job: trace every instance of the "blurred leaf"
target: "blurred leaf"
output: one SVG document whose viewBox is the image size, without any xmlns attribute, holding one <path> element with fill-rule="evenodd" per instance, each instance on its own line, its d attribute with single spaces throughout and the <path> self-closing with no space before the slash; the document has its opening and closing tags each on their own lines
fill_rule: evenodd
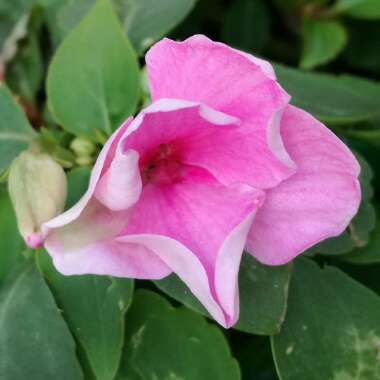
<svg viewBox="0 0 380 380">
<path fill-rule="evenodd" d="M 347 60 L 349 65 L 353 68 L 364 69 L 376 73 L 380 73 L 380 40 L 379 36 L 380 30 L 380 21 L 374 21 L 370 22 L 363 20 L 348 20 L 346 23 L 349 30 L 349 41 L 343 55 Z"/>
<path fill-rule="evenodd" d="M 379 101 L 380 95 L 380 85 L 362 78 L 346 75 L 338 76 L 327 74 L 308 73 L 276 64 L 278 65 L 274 65 L 278 80 L 288 93 L 292 95 L 291 103 L 309 112 L 322 121 L 327 123 L 348 124 L 355 122 L 368 120 L 380 115 Z"/>
<path fill-rule="evenodd" d="M 83 379 L 82 372 L 76 357 L 74 341 L 60 313 L 48 288 L 31 260 L 29 260 L 16 272 L 9 275 L 0 290 L 0 378 L 5 380 L 19 380 L 23 379 L 36 380 L 48 379 L 61 380 L 78 380 Z"/>
<path fill-rule="evenodd" d="M 4 189 L 0 188 L 0 237 L 1 235 L 0 244 L 0 282 L 4 277 L 16 263 L 20 262 L 23 258 L 21 253 L 24 248 L 23 240 L 18 231 L 16 219 L 8 193 Z"/>
<path fill-rule="evenodd" d="M 280 333 L 272 337 L 273 352 L 279 376 L 282 380 L 338 380 L 342 379 L 375 380 L 380 377 L 379 354 L 380 330 L 380 298 L 374 293 L 353 280 L 338 269 L 331 267 L 321 269 L 312 261 L 305 259 L 297 259 L 295 263 L 295 269 L 289 292 L 289 299 L 287 316 Z"/>
<path fill-rule="evenodd" d="M 303 51 L 301 59 L 300 66 L 305 69 L 311 69 L 317 66 L 328 62 L 335 58 L 342 50 L 346 44 L 347 38 L 346 30 L 344 28 L 338 21 L 312 20 L 305 20 L 303 28 L 303 37 L 304 41 L 303 46 Z"/>
<path fill-rule="evenodd" d="M 380 18 L 380 4 L 379 0 L 338 0 L 333 9 L 337 12 L 341 12 L 355 18 L 371 19 L 375 19 Z"/>
<path fill-rule="evenodd" d="M 283 10 L 286 11 L 293 11 L 296 9 L 304 8 L 306 6 L 317 6 L 326 4 L 330 0 L 275 0 L 275 4 Z"/>
<path fill-rule="evenodd" d="M 6 61 L 12 58 L 17 49 L 17 41 L 24 36 L 26 32 L 26 27 L 28 19 L 28 14 L 35 0 L 18 0 L 6 1 L 0 1 L 0 45 L 1 57 L 0 61 Z"/>
<path fill-rule="evenodd" d="M 77 135 L 83 135 L 92 140 L 96 140 L 96 131 L 102 131 L 109 135 L 134 111 L 137 104 L 139 92 L 139 73 L 135 55 L 129 43 L 122 34 L 119 24 L 110 4 L 107 0 L 100 0 L 65 40 L 57 51 L 50 65 L 47 83 L 47 89 L 49 106 L 53 114 L 66 130 Z"/>
<path fill-rule="evenodd" d="M 266 4 L 261 0 L 238 0 L 233 2 L 227 10 L 223 24 L 222 35 L 225 42 L 235 47 L 254 52 L 261 52 L 269 40 L 270 16 Z"/>
<path fill-rule="evenodd" d="M 35 136 L 35 132 L 31 127 L 24 113 L 14 100 L 10 92 L 4 84 L 0 84 L 0 113 L 1 117 L 0 124 L 0 173 L 8 167 L 12 161 L 21 151 L 26 149 Z"/>
<path fill-rule="evenodd" d="M 76 168 L 67 173 L 68 187 L 66 205 L 65 209 L 69 209 L 76 203 L 77 203 L 82 196 L 85 192 L 87 190 L 91 173 L 91 169 L 88 167 L 83 167 L 79 168 Z"/>
<path fill-rule="evenodd" d="M 97 0 L 67 0 L 63 1 L 57 0 L 53 1 L 47 8 L 46 13 L 46 20 L 51 36 L 52 42 L 54 47 L 58 47 L 68 35 L 81 21 L 95 5 Z"/>
<path fill-rule="evenodd" d="M 74 154 L 63 146 L 62 142 L 57 134 L 56 134 L 54 129 L 41 128 L 40 131 L 38 142 L 44 152 L 48 153 L 52 157 L 64 168 L 70 168 L 74 165 L 75 158 Z"/>
<path fill-rule="evenodd" d="M 180 23 L 193 8 L 197 0 L 162 0 L 158 1 L 154 0 L 112 0 L 114 7 L 124 31 L 126 35 L 139 55 L 143 54 L 146 49 Z M 53 11 L 52 16 L 55 22 L 49 22 L 55 43 L 59 43 L 80 21 L 87 13 L 95 3 L 95 0 L 69 0 L 59 6 L 56 5 Z"/>
<path fill-rule="evenodd" d="M 184 19 L 194 6 L 197 0 L 159 0 L 113 0 L 121 21 L 124 30 L 126 34 L 130 39 L 138 54 L 141 54 L 151 45 L 166 34 Z"/>
<path fill-rule="evenodd" d="M 288 288 L 291 274 L 291 265 L 284 266 L 270 267 L 259 263 L 248 254 L 244 254 L 242 260 L 239 276 L 240 302 L 240 317 L 238 323 L 233 328 L 250 333 L 262 335 L 270 335 L 279 332 L 282 323 L 285 317 Z M 154 282 L 159 288 L 170 296 L 203 315 L 210 316 L 207 312 L 179 278 L 174 274 L 162 280 Z"/>
<path fill-rule="evenodd" d="M 6 81 L 12 91 L 19 95 L 25 100 L 32 102 L 35 102 L 36 95 L 41 86 L 43 78 L 44 72 L 42 57 L 42 53 L 39 44 L 39 36 L 42 20 L 40 10 L 36 9 L 32 14 L 29 21 L 27 38 L 20 43 L 19 49 L 11 63 L 7 66 L 6 75 Z"/>
<path fill-rule="evenodd" d="M 173 308 L 164 298 L 153 292 L 144 290 L 137 290 L 132 305 L 127 314 L 126 323 L 126 341 L 120 372 L 116 378 L 117 380 L 148 379 L 162 380 L 166 379 L 207 380 L 211 379 L 226 380 L 240 380 L 240 372 L 236 360 L 232 357 L 226 341 L 221 331 L 215 326 L 208 323 L 200 316 L 185 308 Z"/>
<path fill-rule="evenodd" d="M 85 275 L 77 276 L 64 276 L 57 272 L 53 266 L 50 258 L 45 251 L 40 251 L 38 259 L 59 307 L 63 310 L 63 314 L 73 333 L 81 344 L 87 356 L 90 365 L 98 380 L 113 380 L 118 367 L 121 355 L 124 336 L 124 315 L 132 299 L 133 281 L 126 279 L 118 279 L 106 276 Z"/>
</svg>

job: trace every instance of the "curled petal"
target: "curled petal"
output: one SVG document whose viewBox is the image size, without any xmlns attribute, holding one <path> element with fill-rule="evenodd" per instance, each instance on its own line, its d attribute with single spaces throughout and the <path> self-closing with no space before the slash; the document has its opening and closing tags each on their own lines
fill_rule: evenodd
<svg viewBox="0 0 380 380">
<path fill-rule="evenodd" d="M 136 152 L 130 151 L 125 154 L 121 153 L 119 146 L 121 138 L 131 131 L 129 129 L 132 119 L 128 119 L 113 135 L 104 146 L 92 171 L 88 189 L 81 199 L 70 209 L 43 225 L 43 232 L 46 237 L 44 246 L 52 257 L 57 270 L 64 274 L 107 274 L 121 277 L 144 278 L 154 278 L 158 279 L 167 276 L 171 271 L 154 253 L 145 248 L 134 245 L 117 243 L 113 239 L 128 222 L 130 206 L 137 201 L 141 191 L 141 180 L 137 165 L 138 157 Z"/>
<path fill-rule="evenodd" d="M 144 110 L 134 121 L 131 125 L 132 132 L 125 137 L 122 144 L 124 152 L 130 149 L 137 151 L 142 158 L 145 154 L 161 144 L 171 143 L 182 162 L 190 165 L 202 167 L 210 172 L 223 184 L 246 183 L 253 187 L 264 189 L 273 187 L 294 173 L 295 165 L 288 156 L 282 144 L 279 128 L 280 114 L 274 114 L 270 120 L 267 129 L 263 131 L 253 128 L 249 128 L 237 118 L 212 109 L 202 104 L 188 101 L 173 99 L 160 99 Z"/>
<path fill-rule="evenodd" d="M 263 193 L 259 190 L 243 185 L 228 187 L 223 186 L 202 169 L 189 167 L 185 179 L 169 187 L 149 185 L 144 188 L 141 198 L 134 208 L 127 227 L 120 235 L 119 241 L 139 243 L 155 252 L 157 256 L 183 280 L 218 322 L 227 327 L 233 325 L 238 318 L 239 310 L 237 277 L 241 256 L 252 220 L 257 209 L 263 201 Z"/>
<path fill-rule="evenodd" d="M 130 150 L 124 153 L 119 153 L 118 157 L 113 160 L 108 169 L 100 179 L 96 187 L 95 195 L 97 199 L 110 209 L 115 211 L 128 209 L 137 201 L 141 193 L 142 185 L 138 164 L 139 156 L 137 152 L 133 150 Z"/>
<path fill-rule="evenodd" d="M 216 141 L 208 132 L 201 136 L 192 136 L 193 140 L 198 142 L 202 150 L 189 150 L 186 159 L 191 164 L 200 165 L 208 170 L 220 172 L 221 162 L 235 162 L 237 167 L 228 167 L 223 170 L 224 174 L 218 178 L 225 183 L 236 183 L 236 173 L 246 174 L 247 171 L 256 171 L 255 183 L 245 177 L 244 182 L 260 188 L 274 187 L 294 172 L 295 166 L 283 146 L 280 131 L 280 121 L 282 113 L 289 101 L 289 96 L 276 81 L 272 67 L 268 62 L 230 48 L 223 44 L 214 42 L 204 36 L 197 35 L 182 42 L 175 42 L 165 38 L 150 49 L 146 58 L 151 92 L 154 100 L 163 98 L 184 99 L 199 102 L 222 112 L 240 118 L 241 124 L 238 134 L 233 131 L 218 135 Z M 272 174 L 270 178 L 264 174 L 269 167 Z M 252 160 L 252 151 L 256 152 Z"/>
<path fill-rule="evenodd" d="M 360 186 L 358 180 L 360 168 L 355 158 L 349 150 L 333 133 L 307 113 L 290 105 L 283 115 L 281 128 L 285 146 L 298 168 L 297 173 L 267 193 L 264 204 L 257 214 L 250 231 L 247 243 L 247 250 L 260 261 L 266 264 L 273 265 L 284 264 L 313 245 L 329 237 L 336 236 L 343 232 L 352 218 L 357 212 L 360 202 Z"/>
</svg>

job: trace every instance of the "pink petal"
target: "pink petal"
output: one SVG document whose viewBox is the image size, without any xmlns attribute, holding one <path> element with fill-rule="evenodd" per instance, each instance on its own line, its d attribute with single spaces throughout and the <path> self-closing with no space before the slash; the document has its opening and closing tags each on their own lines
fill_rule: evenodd
<svg viewBox="0 0 380 380">
<path fill-rule="evenodd" d="M 95 195 L 98 200 L 110 209 L 115 211 L 128 209 L 135 203 L 136 203 L 141 193 L 142 185 L 138 163 L 139 159 L 139 155 L 135 150 L 130 150 L 125 153 L 118 152 L 118 156 L 114 158 L 108 169 L 100 179 L 96 187 Z"/>
<path fill-rule="evenodd" d="M 64 226 L 78 218 L 91 199 L 94 193 L 101 175 L 105 173 L 109 167 L 115 155 L 118 144 L 124 134 L 132 121 L 130 117 L 121 127 L 117 129 L 104 146 L 100 153 L 92 171 L 88 189 L 77 204 L 65 212 L 53 219 L 43 225 L 42 229 L 46 235 L 52 229 Z"/>
<path fill-rule="evenodd" d="M 267 188 L 275 186 L 294 172 L 294 165 L 283 148 L 279 130 L 279 114 L 275 114 L 270 121 L 265 135 L 259 130 L 241 125 L 239 120 L 198 103 L 173 99 L 160 99 L 144 110 L 134 121 L 131 125 L 132 132 L 124 139 L 123 146 L 124 151 L 131 149 L 137 151 L 141 156 L 162 144 L 172 143 L 179 155 L 182 162 L 192 165 L 203 167 L 213 174 L 219 181 L 227 185 L 240 182 L 245 183 L 257 188 Z"/>
<path fill-rule="evenodd" d="M 236 322 L 238 315 L 237 275 L 241 256 L 252 219 L 257 208 L 262 202 L 263 192 L 244 185 L 225 187 L 202 169 L 188 167 L 182 180 L 168 186 L 158 186 L 149 184 L 144 187 L 141 198 L 134 208 L 127 227 L 121 234 L 120 241 L 140 243 L 156 253 L 158 257 L 183 280 L 218 322 L 228 327 Z"/>
<path fill-rule="evenodd" d="M 229 184 L 240 180 L 259 188 L 269 188 L 275 186 L 294 172 L 295 166 L 283 146 L 280 133 L 280 120 L 282 112 L 288 103 L 289 97 L 276 82 L 272 67 L 268 62 L 230 48 L 223 44 L 214 42 L 203 36 L 194 36 L 183 42 L 176 42 L 165 39 L 156 44 L 148 53 L 146 59 L 151 90 L 153 99 L 168 98 L 185 99 L 202 103 L 226 114 L 238 117 L 241 121 L 239 132 L 231 131 L 225 134 L 220 134 L 214 144 L 209 144 L 213 137 L 206 133 L 202 139 L 193 140 L 199 142 L 199 148 L 188 151 L 186 159 L 189 164 L 199 165 L 212 172 L 223 183 Z M 252 171 L 255 171 L 255 181 L 252 180 Z M 233 166 L 226 166 L 224 162 L 231 162 Z M 272 174 L 268 175 L 268 167 Z M 252 156 L 252 151 L 257 152 Z"/>
<path fill-rule="evenodd" d="M 238 117 L 242 120 L 251 120 L 257 122 L 264 122 L 273 114 L 274 110 L 283 108 L 289 102 L 289 97 L 276 81 L 272 67 L 269 63 L 257 58 L 233 49 L 221 43 L 214 42 L 204 36 L 196 35 L 182 42 L 176 42 L 169 39 L 163 39 L 152 47 L 146 55 L 149 82 L 153 101 L 164 97 L 196 101 L 223 112 Z"/>
<path fill-rule="evenodd" d="M 136 152 L 130 151 L 125 154 L 120 153 L 119 145 L 121 138 L 130 132 L 131 119 L 128 119 L 113 135 L 104 146 L 93 169 L 88 190 L 77 204 L 62 214 L 43 225 L 43 230 L 45 237 L 45 247 L 51 256 L 57 269 L 64 274 L 105 274 L 124 277 L 141 278 L 154 278 L 158 279 L 167 276 L 171 271 L 154 253 L 145 248 L 134 245 L 116 243 L 113 239 L 127 223 L 129 215 L 128 208 L 137 201 L 141 191 L 141 180 L 137 166 L 138 156 Z"/>
<path fill-rule="evenodd" d="M 358 209 L 360 202 L 360 189 L 358 178 L 360 168 L 355 158 L 349 150 L 333 133 L 307 113 L 297 108 L 291 106 L 285 111 L 281 124 L 281 130 L 285 146 L 290 155 L 297 165 L 298 169 L 297 173 L 267 193 L 265 202 L 258 212 L 252 225 L 247 244 L 248 251 L 260 261 L 266 264 L 273 265 L 284 264 L 313 245 L 329 237 L 336 236 L 343 232 Z"/>
</svg>

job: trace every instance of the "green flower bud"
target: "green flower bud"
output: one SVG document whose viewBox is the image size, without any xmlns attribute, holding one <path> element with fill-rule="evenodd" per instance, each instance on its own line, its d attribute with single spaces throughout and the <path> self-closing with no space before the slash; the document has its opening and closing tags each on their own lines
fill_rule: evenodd
<svg viewBox="0 0 380 380">
<path fill-rule="evenodd" d="M 77 156 L 90 156 L 94 153 L 96 148 L 94 144 L 90 141 L 86 139 L 81 137 L 78 137 L 73 139 L 70 145 L 70 147 L 74 152 Z"/>
<path fill-rule="evenodd" d="M 79 156 L 81 157 L 77 157 L 75 161 L 78 166 L 89 166 L 93 164 L 94 160 L 92 157 L 88 156 Z"/>
<path fill-rule="evenodd" d="M 10 168 L 8 183 L 9 192 L 16 215 L 19 230 L 27 245 L 33 248 L 39 248 L 43 243 L 44 237 L 41 231 L 41 225 L 45 222 L 51 219 L 63 211 L 66 198 L 67 186 L 66 176 L 61 166 L 58 165 L 48 154 L 25 151 L 18 156 L 13 162 Z"/>
</svg>

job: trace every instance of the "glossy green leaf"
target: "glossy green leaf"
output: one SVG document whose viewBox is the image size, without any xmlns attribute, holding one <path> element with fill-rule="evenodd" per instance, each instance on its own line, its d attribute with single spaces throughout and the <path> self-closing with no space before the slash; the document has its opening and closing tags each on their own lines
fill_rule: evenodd
<svg viewBox="0 0 380 380">
<path fill-rule="evenodd" d="M 305 69 L 311 69 L 317 66 L 328 62 L 336 57 L 341 52 L 345 45 L 347 40 L 347 36 L 345 28 L 338 21 L 312 20 L 305 20 L 303 28 L 303 51 L 300 63 L 300 66 Z"/>
<path fill-rule="evenodd" d="M 380 299 L 375 293 L 356 282 L 336 268 L 328 267 L 321 269 L 312 261 L 305 259 L 297 259 L 295 263 L 295 268 L 289 292 L 289 298 L 287 316 L 280 333 L 272 337 L 272 346 L 277 369 L 281 380 L 376 380 L 380 376 L 379 353 L 380 331 Z"/>
<path fill-rule="evenodd" d="M 23 240 L 18 231 L 16 219 L 8 193 L 5 189 L 0 188 L 0 237 L 1 235 L 0 244 L 0 282 L 4 277 L 18 262 L 22 261 L 23 257 L 21 253 L 24 248 Z"/>
<path fill-rule="evenodd" d="M 56 119 L 67 131 L 96 140 L 96 132 L 101 131 L 109 135 L 135 110 L 139 94 L 139 75 L 136 57 L 128 41 L 123 35 L 120 25 L 109 1 L 105 0 L 100 0 L 72 32 L 67 37 L 57 51 L 50 66 L 47 82 L 47 89 L 49 106 Z"/>
<path fill-rule="evenodd" d="M 380 2 L 377 0 L 338 0 L 333 9 L 337 12 L 341 12 L 345 14 L 355 18 L 370 19 L 380 19 Z"/>
<path fill-rule="evenodd" d="M 33 261 L 29 260 L 15 272 L 9 275 L 0 289 L 0 378 L 6 380 L 21 380 L 25 379 L 34 380 L 50 379 L 59 380 L 83 380 L 82 372 L 76 357 L 74 341 L 61 315 L 47 286 L 44 282 Z"/>
<path fill-rule="evenodd" d="M 222 333 L 217 327 L 210 324 L 200 316 L 185 308 L 173 308 L 167 300 L 155 293 L 145 290 L 137 290 L 131 307 L 127 314 L 125 347 L 120 371 L 116 379 L 121 380 L 153 379 L 162 380 L 168 379 L 205 380 L 213 379 L 224 380 L 240 380 L 240 372 L 237 362 L 232 356 L 226 341 Z"/>
<path fill-rule="evenodd" d="M 82 168 L 77 168 L 70 171 L 67 175 L 68 189 L 66 203 L 66 209 L 71 207 L 80 199 L 87 189 L 91 173 L 91 169 L 87 167 L 80 167 Z"/>
<path fill-rule="evenodd" d="M 239 274 L 240 304 L 240 318 L 235 328 L 239 330 L 251 333 L 263 335 L 270 335 L 278 332 L 285 317 L 288 288 L 291 274 L 291 265 L 272 267 L 266 266 L 259 263 L 247 254 L 244 253 Z M 209 316 L 207 312 L 179 278 L 175 274 L 154 283 L 163 291 L 175 299 L 183 303 L 190 308 L 206 316 Z"/>
<path fill-rule="evenodd" d="M 17 105 L 10 92 L 4 84 L 0 84 L 0 153 L 0 173 L 8 167 L 12 161 L 21 151 L 26 149 L 35 136 L 35 134 L 21 108 Z"/>
<path fill-rule="evenodd" d="M 45 251 L 40 251 L 39 256 L 39 262 L 60 308 L 73 333 L 82 346 L 93 372 L 98 380 L 113 380 L 118 367 L 121 355 L 124 336 L 124 315 L 132 299 L 133 281 L 126 279 L 118 279 L 107 276 L 84 275 L 80 276 L 63 276 L 55 270 L 48 255 Z"/>
<path fill-rule="evenodd" d="M 321 121 L 329 123 L 350 124 L 355 122 L 368 120 L 380 115 L 379 101 L 380 93 L 380 85 L 365 79 L 346 75 L 338 76 L 327 74 L 308 73 L 280 65 L 275 65 L 275 69 L 279 82 L 292 97 L 291 103 L 309 112 Z"/>
<path fill-rule="evenodd" d="M 151 45 L 156 41 L 162 37 L 183 20 L 187 14 L 191 11 L 197 0 L 159 0 L 113 0 L 125 32 L 130 39 L 137 52 L 141 54 Z"/>
<path fill-rule="evenodd" d="M 233 2 L 227 11 L 223 25 L 222 33 L 223 35 L 223 41 L 235 47 L 254 52 L 261 52 L 269 40 L 270 15 L 266 5 L 262 0 L 238 0 Z"/>
</svg>

